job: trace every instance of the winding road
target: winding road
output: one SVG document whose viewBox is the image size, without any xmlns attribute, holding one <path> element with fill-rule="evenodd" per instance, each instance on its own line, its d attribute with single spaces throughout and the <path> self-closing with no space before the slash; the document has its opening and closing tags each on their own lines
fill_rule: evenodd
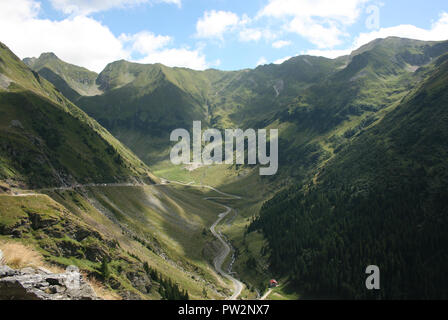
<svg viewBox="0 0 448 320">
<path fill-rule="evenodd" d="M 244 286 L 240 281 L 222 270 L 222 266 L 227 257 L 232 250 L 231 246 L 224 239 L 222 235 L 218 232 L 216 232 L 215 227 L 231 212 L 232 208 L 221 204 L 220 205 L 227 209 L 219 215 L 219 218 L 215 222 L 210 228 L 211 233 L 220 241 L 223 246 L 223 250 L 215 257 L 214 262 L 215 269 L 223 276 L 228 279 L 233 283 L 235 289 L 233 295 L 228 300 L 236 300 L 239 296 L 243 290 Z M 216 198 L 205 198 L 207 200 L 218 199 Z"/>
<path fill-rule="evenodd" d="M 266 300 L 267 298 L 271 293 L 273 289 L 271 288 L 258 300 Z"/>
<path fill-rule="evenodd" d="M 220 222 L 232 211 L 232 208 L 230 207 L 214 201 L 212 200 L 235 200 L 242 199 L 241 197 L 223 192 L 211 186 L 203 185 L 194 185 L 193 182 L 188 183 L 184 183 L 176 181 L 171 181 L 165 180 L 169 183 L 173 183 L 185 186 L 199 188 L 207 188 L 223 196 L 221 197 L 207 197 L 203 199 L 206 200 L 211 201 L 214 203 L 225 208 L 225 211 L 224 211 L 218 215 L 218 218 L 210 228 L 211 233 L 219 240 L 222 245 L 222 249 L 213 260 L 214 266 L 217 272 L 227 279 L 233 283 L 234 288 L 234 292 L 231 297 L 228 298 L 228 300 L 237 300 L 241 294 L 244 288 L 244 284 L 240 281 L 228 273 L 223 270 L 222 267 L 226 259 L 231 252 L 232 248 L 230 244 L 225 240 L 221 233 L 216 231 L 215 229 Z"/>
</svg>

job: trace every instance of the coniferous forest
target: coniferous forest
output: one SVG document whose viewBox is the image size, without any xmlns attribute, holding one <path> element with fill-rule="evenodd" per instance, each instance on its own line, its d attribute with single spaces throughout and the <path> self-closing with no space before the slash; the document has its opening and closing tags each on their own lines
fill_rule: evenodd
<svg viewBox="0 0 448 320">
<path fill-rule="evenodd" d="M 248 231 L 262 230 L 269 243 L 271 268 L 273 272 L 289 276 L 295 288 L 309 297 L 387 299 L 437 299 L 448 298 L 446 270 L 448 270 L 448 177 L 447 173 L 448 127 L 448 83 L 447 78 L 448 62 L 441 63 L 437 72 L 405 99 L 390 116 L 375 127 L 364 131 L 338 154 L 319 175 L 317 183 L 301 188 L 290 188 L 263 205 L 259 219 L 253 222 Z M 368 291 L 365 287 L 365 270 L 368 265 L 377 265 L 381 269 L 381 291 Z M 396 129 L 398 122 L 401 127 Z"/>
</svg>

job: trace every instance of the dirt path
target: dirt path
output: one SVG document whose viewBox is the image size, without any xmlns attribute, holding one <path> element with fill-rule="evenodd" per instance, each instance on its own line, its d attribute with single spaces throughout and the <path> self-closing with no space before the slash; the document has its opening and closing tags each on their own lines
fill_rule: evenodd
<svg viewBox="0 0 448 320">
<path fill-rule="evenodd" d="M 42 194 L 32 193 L 16 193 L 14 194 L 3 194 L 3 196 L 16 197 L 25 197 L 38 196 L 42 196 Z"/>
</svg>

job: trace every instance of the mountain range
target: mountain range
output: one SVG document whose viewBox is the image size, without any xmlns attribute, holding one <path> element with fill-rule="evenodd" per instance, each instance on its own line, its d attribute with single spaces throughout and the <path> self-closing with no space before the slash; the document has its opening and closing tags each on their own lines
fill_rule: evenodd
<svg viewBox="0 0 448 320">
<path fill-rule="evenodd" d="M 277 290 L 285 298 L 292 292 L 304 297 L 366 299 L 446 298 L 447 279 L 444 275 L 448 260 L 446 230 L 447 150 L 447 113 L 448 41 L 430 42 L 392 37 L 373 41 L 345 56 L 334 59 L 300 55 L 283 63 L 236 71 L 207 70 L 203 71 L 167 67 L 161 64 L 145 65 L 122 60 L 111 63 L 99 74 L 63 61 L 51 52 L 21 61 L 2 44 L 0 54 L 0 102 L 1 120 L 0 178 L 4 183 L 32 189 L 60 186 L 89 185 L 88 195 L 80 191 L 75 202 L 49 190 L 50 199 L 85 218 L 89 202 L 95 212 L 108 211 L 111 225 L 127 229 L 129 240 L 143 243 L 159 255 L 163 252 L 184 266 L 169 275 L 192 272 L 199 278 L 207 278 L 216 298 L 221 294 L 209 271 L 206 252 L 214 247 L 213 238 L 206 230 L 211 224 L 216 205 L 202 200 L 208 193 L 183 187 L 162 186 L 162 196 L 142 188 L 133 195 L 122 184 L 160 184 L 161 179 L 214 185 L 224 192 L 241 195 L 246 199 L 233 202 L 235 216 L 221 227 L 234 248 L 235 263 L 232 268 L 247 286 L 246 297 L 253 297 L 255 291 L 264 289 L 269 278 L 280 278 L 288 285 Z M 177 128 L 191 129 L 194 120 L 201 120 L 204 128 L 274 128 L 279 129 L 279 173 L 271 177 L 258 177 L 256 166 L 227 165 L 193 168 L 174 166 L 169 162 L 170 132 Z M 366 291 L 364 285 L 365 266 L 379 264 L 384 275 L 384 289 L 378 292 Z M 200 297 L 203 285 L 184 284 L 192 297 Z M 202 239 L 190 249 L 188 242 L 203 229 Z M 193 224 L 186 221 L 182 211 L 192 218 L 199 207 L 202 211 Z M 152 228 L 139 224 L 149 217 L 158 221 Z M 149 207 L 157 212 L 143 218 L 139 211 Z M 108 187 L 119 183 L 122 194 Z M 179 224 L 183 225 L 182 237 L 176 234 Z M 177 215 L 172 217 L 168 208 L 176 208 Z M 155 208 L 154 196 L 162 203 Z M 104 184 L 102 191 L 92 184 Z"/>
</svg>

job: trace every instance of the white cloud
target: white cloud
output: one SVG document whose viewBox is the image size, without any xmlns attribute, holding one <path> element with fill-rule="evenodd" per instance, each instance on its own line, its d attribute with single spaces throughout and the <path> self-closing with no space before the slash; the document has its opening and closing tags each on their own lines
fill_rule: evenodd
<svg viewBox="0 0 448 320">
<path fill-rule="evenodd" d="M 126 7 L 138 5 L 145 3 L 150 3 L 161 2 L 165 3 L 174 4 L 180 7 L 181 5 L 181 0 L 50 0 L 54 8 L 68 14 L 86 15 L 92 13 L 101 11 L 105 11 L 113 8 L 120 7 Z"/>
<path fill-rule="evenodd" d="M 439 19 L 432 24 L 431 28 L 427 29 L 419 28 L 413 25 L 400 25 L 392 27 L 384 28 L 379 29 L 379 30 L 366 33 L 362 33 L 357 36 L 352 44 L 349 48 L 340 50 L 308 50 L 301 53 L 303 54 L 321 56 L 329 58 L 334 58 L 349 54 L 353 51 L 374 40 L 380 38 L 385 38 L 393 36 L 398 37 L 426 41 L 437 41 L 448 40 L 448 13 L 444 12 L 440 14 Z"/>
<path fill-rule="evenodd" d="M 239 34 L 239 37 L 240 41 L 246 42 L 255 41 L 259 41 L 263 36 L 261 30 L 249 28 L 244 28 L 246 29 L 241 30 Z"/>
<path fill-rule="evenodd" d="M 325 0 L 271 0 L 258 14 L 258 18 L 267 17 L 281 19 L 284 25 L 283 27 L 286 31 L 299 34 L 320 48 L 331 48 L 342 43 L 342 38 L 346 36 L 345 28 L 350 25 L 356 22 L 361 13 L 362 5 L 370 0 L 347 0 L 343 1 Z"/>
<path fill-rule="evenodd" d="M 277 18 L 290 17 L 303 17 L 307 18 L 312 17 L 316 17 L 335 20 L 339 21 L 345 24 L 353 24 L 359 16 L 361 11 L 361 5 L 369 0 L 346 0 L 342 1 L 326 0 L 270 0 L 268 4 L 259 12 L 258 16 L 268 16 Z"/>
<path fill-rule="evenodd" d="M 224 11 L 217 11 L 214 10 L 210 11 L 206 11 L 203 17 L 199 19 L 196 25 L 196 36 L 200 38 L 214 38 L 223 39 L 223 34 L 231 30 L 240 24 L 246 23 L 248 21 L 242 20 L 241 21 L 238 15 L 232 12 Z"/>
<path fill-rule="evenodd" d="M 206 70 L 209 66 L 204 55 L 198 50 L 191 50 L 182 48 L 180 49 L 165 49 L 157 51 L 150 53 L 142 59 L 135 61 L 141 63 L 161 63 L 167 66 L 174 67 L 184 67 L 193 69 L 198 70 Z M 218 60 L 216 63 L 220 63 Z"/>
<path fill-rule="evenodd" d="M 281 64 L 286 61 L 292 58 L 294 56 L 287 56 L 285 57 L 274 61 L 274 64 Z"/>
<path fill-rule="evenodd" d="M 54 21 L 38 18 L 39 8 L 39 2 L 32 0 L 18 0 L 14 1 L 0 1 L 0 40 L 7 44 L 20 58 L 38 56 L 43 52 L 53 52 L 63 60 L 86 67 L 92 70 L 99 71 L 109 62 L 128 57 L 128 53 L 124 50 L 121 42 L 112 33 L 108 28 L 92 18 L 81 16 L 72 17 L 59 21 Z"/>
<path fill-rule="evenodd" d="M 288 46 L 289 46 L 293 43 L 291 41 L 281 40 L 277 41 L 273 43 L 272 42 L 272 47 L 278 49 Z"/>
<path fill-rule="evenodd" d="M 257 67 L 261 65 L 264 65 L 268 63 L 267 59 L 265 57 L 261 57 L 258 61 L 256 65 Z"/>
<path fill-rule="evenodd" d="M 309 41 L 320 48 L 331 48 L 342 43 L 341 36 L 347 36 L 339 26 L 334 23 L 325 23 L 325 24 L 316 22 L 312 19 L 306 18 L 294 18 L 286 28 L 289 31 L 294 32 L 304 37 Z"/>
<path fill-rule="evenodd" d="M 266 28 L 252 27 L 248 27 L 255 21 L 246 14 L 243 14 L 241 17 L 234 13 L 229 11 L 217 11 L 213 10 L 204 12 L 204 15 L 197 21 L 196 28 L 196 32 L 195 36 L 198 38 L 224 40 L 224 35 L 228 33 L 236 34 L 238 36 L 238 40 L 242 42 L 257 42 L 262 39 L 272 40 L 276 38 L 277 34 Z"/>
<path fill-rule="evenodd" d="M 448 40 L 448 13 L 443 11 L 440 15 L 438 20 L 432 24 L 431 29 L 424 29 L 411 25 L 400 25 L 393 27 L 379 29 L 379 30 L 367 33 L 361 33 L 356 39 L 353 46 L 353 50 L 378 38 L 386 38 L 392 36 L 428 41 L 435 41 Z"/>
<path fill-rule="evenodd" d="M 129 60 L 140 63 L 161 63 L 167 66 L 174 67 L 184 67 L 199 70 L 203 70 L 209 67 L 205 57 L 200 48 L 193 50 L 186 48 L 169 48 L 168 46 L 173 42 L 173 38 L 169 36 L 156 35 L 153 33 L 147 31 L 143 31 L 136 34 L 130 35 L 123 34 L 119 38 L 132 55 L 140 54 L 144 57 L 135 59 L 130 58 Z"/>
<path fill-rule="evenodd" d="M 354 50 L 351 49 L 344 49 L 340 50 L 308 50 L 301 53 L 301 54 L 306 55 L 316 56 L 329 58 L 332 59 L 343 56 L 348 55 Z"/>
<path fill-rule="evenodd" d="M 131 50 L 134 52 L 139 53 L 144 55 L 152 53 L 160 49 L 165 47 L 174 40 L 169 36 L 155 35 L 153 32 L 143 31 L 136 34 L 131 35 L 127 35 L 123 34 L 118 38 L 124 43 L 131 43 Z"/>
<path fill-rule="evenodd" d="M 131 60 L 137 54 L 143 56 L 138 62 L 147 63 L 161 63 L 171 66 L 187 67 L 201 70 L 207 68 L 206 58 L 202 53 L 201 48 L 194 50 L 190 50 L 186 48 L 167 48 L 174 40 L 169 36 L 156 35 L 146 30 L 133 35 L 123 35 L 116 37 L 109 28 L 92 18 L 84 15 L 74 15 L 60 21 L 55 21 L 39 18 L 40 3 L 35 0 L 18 0 L 14 1 L 0 1 L 0 40 L 6 44 L 21 58 L 30 57 L 37 57 L 43 52 L 54 52 L 58 57 L 67 62 L 82 66 L 99 73 L 108 63 L 122 59 Z M 97 4 L 104 1 L 92 1 Z"/>
<path fill-rule="evenodd" d="M 249 28 L 244 26 L 240 29 L 239 34 L 239 41 L 244 42 L 249 42 L 253 41 L 256 42 L 260 40 L 260 39 L 271 40 L 277 38 L 277 34 L 267 29 Z"/>
<path fill-rule="evenodd" d="M 40 3 L 36 2 L 32 0 L 19 0 L 15 1 L 2 1 L 0 4 L 0 23 L 2 20 L 19 21 L 29 19 L 37 15 L 40 9 Z"/>
</svg>

